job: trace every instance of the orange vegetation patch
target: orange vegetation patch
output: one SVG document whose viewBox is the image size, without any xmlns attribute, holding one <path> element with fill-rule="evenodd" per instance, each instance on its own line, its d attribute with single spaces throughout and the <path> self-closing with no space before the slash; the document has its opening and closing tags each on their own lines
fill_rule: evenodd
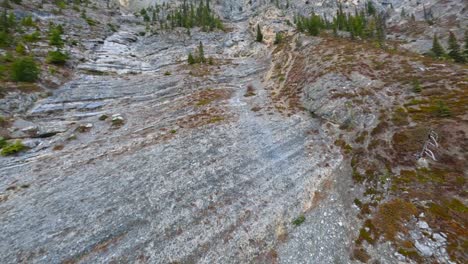
<svg viewBox="0 0 468 264">
<path fill-rule="evenodd" d="M 185 102 L 184 106 L 192 106 L 201 107 L 209 105 L 215 102 L 229 99 L 232 95 L 233 90 L 227 89 L 213 89 L 209 88 L 199 91 L 198 91 L 192 94 L 185 99 L 184 98 Z"/>
<path fill-rule="evenodd" d="M 411 203 L 404 201 L 400 199 L 396 199 L 380 205 L 376 214 L 373 222 L 377 229 L 382 232 L 387 239 L 393 240 L 397 232 L 405 232 L 405 227 L 404 229 L 403 223 L 408 220 L 417 213 L 416 207 Z"/>
</svg>

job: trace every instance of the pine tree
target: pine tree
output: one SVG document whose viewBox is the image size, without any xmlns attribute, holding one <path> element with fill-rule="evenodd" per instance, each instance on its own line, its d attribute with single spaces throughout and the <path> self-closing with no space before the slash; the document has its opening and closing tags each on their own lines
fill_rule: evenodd
<svg viewBox="0 0 468 264">
<path fill-rule="evenodd" d="M 1 3 L 1 7 L 5 8 L 3 9 L 11 8 L 11 6 L 9 0 L 3 0 L 2 5 Z"/>
<path fill-rule="evenodd" d="M 191 52 L 190 52 L 188 56 L 188 63 L 191 65 L 196 63 L 196 62 Z"/>
<path fill-rule="evenodd" d="M 257 30 L 256 41 L 258 42 L 262 42 L 263 40 L 263 35 L 261 31 L 260 26 L 261 25 L 257 24 Z"/>
<path fill-rule="evenodd" d="M 9 31 L 8 14 L 6 10 L 7 9 L 3 9 L 3 10 L 0 16 L 0 31 L 7 32 Z"/>
<path fill-rule="evenodd" d="M 62 32 L 61 27 L 56 26 L 58 27 L 51 26 L 50 28 L 49 37 L 49 43 L 50 45 L 58 47 L 58 48 L 63 47 L 64 44 L 62 39 L 61 36 Z"/>
<path fill-rule="evenodd" d="M 464 43 L 465 41 L 464 47 L 465 45 L 464 49 L 464 52 L 465 60 L 468 61 L 468 30 L 466 30 L 464 34 Z"/>
<path fill-rule="evenodd" d="M 386 34 L 385 31 L 385 22 L 383 18 L 379 15 L 378 17 L 377 15 L 377 22 L 376 35 L 378 43 L 380 47 L 384 47 L 385 45 Z"/>
<path fill-rule="evenodd" d="M 200 40 L 198 51 L 199 55 L 198 53 L 198 59 L 201 63 L 205 63 L 206 61 L 204 54 L 204 50 L 202 42 Z"/>
<path fill-rule="evenodd" d="M 433 41 L 432 49 L 431 50 L 437 58 L 438 58 L 442 57 L 445 53 L 445 52 L 443 48 L 440 44 L 438 38 L 436 34 L 434 34 Z"/>
<path fill-rule="evenodd" d="M 296 27 L 299 32 L 303 32 L 304 30 L 304 28 L 303 23 L 301 18 L 299 18 L 301 17 L 297 18 Z"/>
<path fill-rule="evenodd" d="M 12 68 L 11 75 L 12 80 L 19 82 L 33 82 L 37 80 L 40 72 L 39 68 L 35 61 L 30 57 L 26 57 L 22 58 L 19 58 L 14 61 L 12 65 Z"/>
<path fill-rule="evenodd" d="M 338 7 L 336 18 L 336 22 L 338 26 L 338 30 L 344 30 L 346 26 L 346 16 L 343 11 L 343 8 L 341 2 L 339 4 L 339 9 Z"/>
<path fill-rule="evenodd" d="M 313 14 L 309 20 L 307 24 L 307 29 L 310 35 L 311 34 L 313 36 L 318 36 L 320 32 L 321 24 L 320 16 Z"/>
<path fill-rule="evenodd" d="M 12 12 L 10 12 L 7 19 L 8 27 L 10 29 L 14 30 L 16 27 L 16 17 L 14 13 Z"/>
<path fill-rule="evenodd" d="M 450 47 L 448 48 L 449 52 L 448 55 L 456 62 L 462 63 L 465 61 L 464 58 L 460 52 L 460 46 L 453 32 L 450 32 L 449 35 L 448 46 Z"/>
<path fill-rule="evenodd" d="M 282 34 L 279 32 L 277 32 L 275 36 L 275 39 L 274 44 L 280 44 L 282 42 L 283 38 Z"/>
<path fill-rule="evenodd" d="M 367 4 L 367 13 L 370 15 L 375 15 L 376 11 L 375 7 L 374 6 L 372 1 L 368 1 Z"/>
</svg>

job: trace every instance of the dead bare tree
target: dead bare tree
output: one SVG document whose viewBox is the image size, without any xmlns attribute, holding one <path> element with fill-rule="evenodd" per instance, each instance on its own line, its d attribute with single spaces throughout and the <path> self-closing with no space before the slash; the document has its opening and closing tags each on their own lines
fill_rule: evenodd
<svg viewBox="0 0 468 264">
<path fill-rule="evenodd" d="M 426 157 L 426 156 L 431 158 L 432 160 L 437 161 L 437 160 L 433 151 L 433 149 L 438 148 L 438 135 L 435 131 L 431 129 L 428 134 L 427 138 L 420 153 L 416 156 L 419 158 L 417 159 Z M 432 147 L 432 151 L 431 149 Z"/>
</svg>

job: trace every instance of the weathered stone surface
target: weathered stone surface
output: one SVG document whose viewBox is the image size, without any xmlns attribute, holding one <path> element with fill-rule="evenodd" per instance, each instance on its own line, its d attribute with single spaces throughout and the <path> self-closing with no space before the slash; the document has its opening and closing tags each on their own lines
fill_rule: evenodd
<svg viewBox="0 0 468 264">
<path fill-rule="evenodd" d="M 189 263 L 353 263 L 348 254 L 358 232 L 351 174 L 341 149 L 335 146 L 334 124 L 359 128 L 376 126 L 377 110 L 392 104 L 384 94 L 395 89 L 355 71 L 348 75 L 331 73 L 306 83 L 300 98 L 307 110 L 284 114 L 274 108 L 268 88 L 276 85 L 269 71 L 272 66 L 272 42 L 276 32 L 292 32 L 294 28 L 283 22 L 299 12 L 307 15 L 312 9 L 320 13 L 335 13 L 337 1 L 291 1 L 291 10 L 276 10 L 269 1 L 229 1 L 213 6 L 226 20 L 227 31 L 202 32 L 194 28 L 189 36 L 185 29 L 139 34 L 146 29 L 139 19 L 126 12 L 116 15 L 121 29 L 106 38 L 106 31 L 94 30 L 81 18 L 70 16 L 71 27 L 66 27 L 66 35 L 83 40 L 80 46 L 71 50 L 74 65 L 81 60 L 70 80 L 44 99 L 38 95 L 12 92 L 0 100 L 0 115 L 23 114 L 28 121 L 17 121 L 12 128 L 15 137 L 41 137 L 23 141 L 30 149 L 16 156 L 0 158 L 0 224 L 3 228 L 0 237 L 0 263 L 58 263 L 66 262 L 93 263 L 112 262 Z M 409 230 L 421 255 L 447 261 L 446 237 L 435 232 L 432 242 L 419 230 Z M 188 53 L 194 51 L 201 41 L 204 45 L 206 55 L 215 59 L 215 66 L 197 65 L 190 67 L 185 63 Z M 380 254 L 373 259 L 386 263 L 409 260 L 393 251 L 389 243 L 375 246 Z M 349 104 L 346 96 L 381 88 L 380 93 L 369 93 L 366 106 Z M 48 12 L 34 11 L 34 17 L 52 21 L 63 21 L 68 14 L 55 15 L 51 12 L 56 5 L 48 5 Z M 265 33 L 265 43 L 254 42 L 254 27 L 260 23 Z M 155 1 L 121 1 L 132 11 Z M 314 46 L 320 38 L 296 37 L 305 46 Z M 108 17 L 89 11 L 90 16 L 104 27 Z M 352 11 L 364 2 L 346 1 L 345 8 Z M 428 37 L 423 43 L 407 43 L 415 49 L 426 49 Z M 302 214 L 306 221 L 296 228 L 291 222 Z M 256 88 L 253 96 L 244 96 L 248 85 Z M 404 1 L 393 0 L 394 7 L 401 8 Z M 301 48 L 292 43 L 293 51 L 300 54 Z M 428 229 L 427 222 L 419 221 L 420 228 Z M 288 66 L 293 56 L 289 58 L 279 66 Z M 305 68 L 313 71 L 314 63 L 308 63 Z M 97 2 L 98 8 L 105 8 L 105 2 Z M 46 42 L 37 52 L 45 52 Z M 111 118 L 99 120 L 104 113 Z M 420 6 L 410 10 L 420 11 Z"/>
</svg>

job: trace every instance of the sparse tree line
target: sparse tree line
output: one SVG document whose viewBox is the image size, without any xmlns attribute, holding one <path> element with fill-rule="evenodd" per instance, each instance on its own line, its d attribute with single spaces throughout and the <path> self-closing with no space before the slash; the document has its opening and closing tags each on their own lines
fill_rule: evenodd
<svg viewBox="0 0 468 264">
<path fill-rule="evenodd" d="M 190 52 L 188 56 L 187 62 L 191 65 L 196 64 L 204 64 L 208 63 L 209 65 L 213 65 L 214 63 L 213 59 L 212 57 L 206 58 L 205 56 L 203 44 L 200 40 L 198 47 L 194 53 Z"/>
<path fill-rule="evenodd" d="M 371 1 L 366 3 L 365 9 L 355 10 L 354 14 L 345 13 L 343 10 L 342 4 L 340 3 L 335 17 L 331 20 L 326 17 L 322 17 L 314 13 L 313 13 L 308 17 L 297 15 L 295 16 L 294 21 L 299 32 L 305 32 L 311 35 L 315 36 L 319 35 L 322 30 L 332 30 L 337 35 L 339 30 L 348 32 L 353 40 L 355 37 L 377 40 L 380 46 L 383 46 L 386 38 L 385 18 L 383 14 L 379 14 Z"/>
<path fill-rule="evenodd" d="M 375 39 L 381 48 L 385 45 L 386 33 L 386 24 L 384 15 L 378 13 L 371 1 L 367 1 L 364 9 L 359 10 L 355 10 L 354 14 L 344 13 L 341 3 L 339 5 L 335 16 L 331 21 L 326 18 L 313 13 L 308 17 L 295 15 L 294 21 L 299 32 L 304 32 L 314 36 L 319 35 L 322 30 L 333 30 L 336 36 L 338 31 L 344 31 L 349 32 L 351 38 L 353 39 L 357 37 L 365 39 Z M 426 54 L 439 59 L 451 59 L 456 62 L 460 63 L 464 63 L 468 62 L 468 30 L 465 34 L 463 51 L 453 32 L 449 32 L 448 46 L 447 53 L 439 41 L 438 36 L 434 34 L 432 49 Z M 432 21 L 432 11 L 424 9 L 424 19 L 427 21 Z M 261 41 L 262 38 L 259 26 L 257 29 L 257 41 Z M 408 16 L 403 8 L 401 16 Z M 412 19 L 415 19 L 413 14 Z"/>
<path fill-rule="evenodd" d="M 177 27 L 183 27 L 188 29 L 195 27 L 199 27 L 204 31 L 211 31 L 215 29 L 219 29 L 223 30 L 224 28 L 220 18 L 213 12 L 210 6 L 210 0 L 199 0 L 197 4 L 192 3 L 191 1 L 189 5 L 186 0 L 182 4 L 174 8 L 164 2 L 161 6 L 157 4 L 148 8 L 144 8 L 138 13 L 135 15 L 141 16 L 148 26 L 151 25 L 157 29 L 166 30 L 173 29 Z"/>
<path fill-rule="evenodd" d="M 6 51 L 5 55 L 0 56 L 0 80 L 6 81 L 27 82 L 34 82 L 39 78 L 40 68 L 38 61 L 34 56 L 32 49 L 35 42 L 47 40 L 50 46 L 50 49 L 45 59 L 45 63 L 56 65 L 64 65 L 70 57 L 63 49 L 67 42 L 63 39 L 64 30 L 62 26 L 50 22 L 47 29 L 43 29 L 38 25 L 38 21 L 34 19 L 31 15 L 18 19 L 12 10 L 14 4 L 22 4 L 22 0 L 3 0 L 0 4 L 0 47 Z M 86 12 L 85 8 L 80 9 L 81 5 L 85 7 L 89 5 L 89 0 L 75 0 L 71 1 L 59 0 L 53 0 L 49 2 L 53 4 L 60 10 L 65 9 L 69 5 L 73 5 L 73 9 L 77 11 L 81 11 L 81 16 L 90 26 L 93 21 L 86 17 Z M 70 41 L 70 45 L 77 45 L 76 41 Z M 42 1 L 41 5 L 46 2 Z"/>
<path fill-rule="evenodd" d="M 0 14 L 0 47 L 7 50 L 6 54 L 0 57 L 2 64 L 0 67 L 0 79 L 21 82 L 33 82 L 37 80 L 40 72 L 38 64 L 34 59 L 30 48 L 31 44 L 42 39 L 40 28 L 38 26 L 31 16 L 28 16 L 18 20 L 13 12 L 9 12 L 4 7 Z M 59 65 L 65 64 L 69 57 L 67 53 L 63 52 L 64 42 L 62 38 L 63 32 L 62 26 L 50 23 L 47 36 L 49 44 L 54 49 L 48 52 L 46 59 L 47 63 Z"/>
<path fill-rule="evenodd" d="M 448 47 L 447 52 L 440 43 L 437 34 L 434 34 L 432 48 L 427 54 L 428 55 L 434 57 L 438 59 L 451 59 L 458 63 L 468 63 L 468 29 L 464 35 L 464 45 L 463 50 L 456 37 L 453 32 L 449 32 Z"/>
</svg>

